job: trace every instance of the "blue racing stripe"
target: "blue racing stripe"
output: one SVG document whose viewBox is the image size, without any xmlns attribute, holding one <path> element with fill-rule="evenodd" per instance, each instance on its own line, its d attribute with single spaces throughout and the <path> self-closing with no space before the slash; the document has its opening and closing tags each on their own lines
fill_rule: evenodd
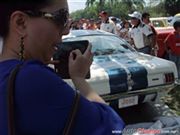
<svg viewBox="0 0 180 135">
<path fill-rule="evenodd" d="M 132 90 L 136 90 L 146 88 L 148 85 L 147 72 L 146 68 L 133 59 L 130 59 L 128 56 L 124 55 L 115 55 L 111 57 L 113 58 L 111 59 L 117 60 L 115 61 L 119 62 L 125 66 L 130 71 L 131 75 L 131 79 L 133 80 L 134 84 L 132 87 Z"/>
<path fill-rule="evenodd" d="M 111 94 L 122 92 L 127 91 L 128 89 L 127 78 L 127 74 L 125 70 L 121 68 L 115 68 L 113 69 L 106 69 L 107 74 L 108 72 L 109 78 L 109 85 L 110 83 Z"/>
<path fill-rule="evenodd" d="M 117 64 L 111 60 L 108 56 L 97 56 L 99 57 L 95 57 L 94 60 L 97 64 L 103 68 L 104 68 L 107 73 L 109 77 L 109 82 L 111 94 L 113 94 L 126 91 L 128 90 L 127 78 L 127 74 L 126 71 Z"/>
<path fill-rule="evenodd" d="M 127 77 L 128 77 L 127 72 L 124 68 L 128 68 L 126 69 L 130 71 L 132 82 L 133 80 L 132 90 L 142 89 L 147 87 L 148 86 L 147 73 L 146 69 L 140 64 L 135 61 L 136 60 L 131 59 L 125 55 L 121 54 L 122 55 L 115 55 L 110 57 L 108 56 L 98 56 L 94 57 L 94 61 L 106 71 L 109 77 L 109 82 L 111 94 L 127 91 L 128 90 L 128 86 Z M 124 67 L 120 66 L 123 65 Z"/>
</svg>

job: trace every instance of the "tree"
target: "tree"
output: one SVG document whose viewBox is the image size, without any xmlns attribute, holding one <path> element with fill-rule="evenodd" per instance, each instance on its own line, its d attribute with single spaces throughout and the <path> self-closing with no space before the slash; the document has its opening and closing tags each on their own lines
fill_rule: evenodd
<svg viewBox="0 0 180 135">
<path fill-rule="evenodd" d="M 92 6 L 96 1 L 97 3 L 97 0 L 87 0 L 86 2 L 86 6 L 89 6 L 87 7 Z M 106 0 L 98 0 L 98 3 L 100 6 L 104 5 L 105 1 Z M 110 0 L 112 1 L 114 0 Z"/>
<path fill-rule="evenodd" d="M 159 1 L 160 2 L 153 4 L 155 3 L 149 3 L 149 6 L 146 7 L 145 11 L 150 13 L 151 17 L 158 17 L 167 16 L 167 13 L 164 7 L 164 0 L 163 0 Z"/>
<path fill-rule="evenodd" d="M 180 0 L 165 0 L 165 8 L 168 14 L 172 16 L 173 16 L 177 13 L 180 12 Z"/>
<path fill-rule="evenodd" d="M 122 2 L 124 6 L 125 4 L 127 8 L 128 6 L 127 10 L 128 8 L 129 12 L 133 12 L 135 10 L 143 10 L 143 9 L 145 5 L 145 1 L 143 0 L 87 0 L 86 2 L 86 6 L 89 7 L 95 4 L 98 4 L 100 10 L 103 10 L 106 3 L 107 5 L 107 3 L 111 6 L 109 7 L 114 7 L 112 6 L 119 4 L 117 3 L 121 3 L 122 5 Z"/>
<path fill-rule="evenodd" d="M 158 3 L 155 5 L 151 4 L 148 8 L 145 2 L 147 0 L 87 0 L 85 4 L 89 3 L 88 6 L 86 6 L 85 10 L 80 11 L 79 10 L 77 14 L 75 13 L 72 14 L 73 18 L 76 19 L 85 18 L 89 18 L 98 19 L 98 13 L 103 10 L 107 11 L 108 12 L 110 16 L 115 16 L 121 19 L 129 19 L 129 18 L 128 14 L 134 12 L 132 11 L 137 11 L 141 12 L 141 13 L 145 11 L 150 13 L 152 17 L 158 17 L 166 15 L 165 13 L 166 13 L 164 9 L 164 0 L 157 0 L 159 1 L 159 5 Z"/>
<path fill-rule="evenodd" d="M 87 8 L 88 7 L 92 6 L 96 3 L 97 4 L 98 2 L 98 7 L 99 7 L 101 11 L 104 5 L 106 0 L 97 0 L 99 1 L 95 0 L 87 0 L 86 3 Z M 112 0 L 112 1 L 113 1 L 114 0 Z"/>
<path fill-rule="evenodd" d="M 145 5 L 145 1 L 143 0 L 120 0 L 126 5 L 127 5 L 129 12 L 132 12 L 136 10 L 138 11 L 141 10 L 139 11 L 143 10 Z"/>
<path fill-rule="evenodd" d="M 88 7 L 93 5 L 96 0 L 87 0 L 86 3 L 87 8 Z"/>
</svg>

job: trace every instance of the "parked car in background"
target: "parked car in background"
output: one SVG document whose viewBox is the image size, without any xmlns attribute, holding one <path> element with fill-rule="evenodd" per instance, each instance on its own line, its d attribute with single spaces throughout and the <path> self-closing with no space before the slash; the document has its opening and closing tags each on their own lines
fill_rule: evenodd
<svg viewBox="0 0 180 135">
<path fill-rule="evenodd" d="M 158 51 L 157 56 L 163 58 L 165 57 L 166 53 L 167 53 L 165 49 L 165 45 L 164 42 L 169 33 L 170 33 L 174 32 L 174 28 L 172 27 L 167 27 L 163 28 L 155 28 L 157 32 L 157 39 Z"/>
<path fill-rule="evenodd" d="M 158 98 L 165 94 L 175 86 L 175 81 L 177 78 L 177 71 L 176 67 L 174 63 L 163 59 L 138 52 L 133 48 L 124 40 L 113 34 L 97 30 L 71 30 L 69 35 L 63 37 L 63 42 L 71 41 L 88 40 L 92 45 L 92 51 L 94 54 L 93 62 L 90 70 L 91 78 L 87 80 L 98 93 L 104 98 L 106 102 L 112 103 L 116 103 L 120 109 L 125 107 L 132 106 L 145 102 L 149 102 L 154 101 Z M 68 79 L 64 80 L 74 88 L 72 81 Z"/>
<path fill-rule="evenodd" d="M 153 26 L 157 28 L 158 27 L 168 27 L 169 25 L 168 18 L 166 17 L 158 17 L 154 18 L 150 18 L 150 20 Z"/>
<path fill-rule="evenodd" d="M 169 33 L 173 32 L 174 30 L 174 29 L 170 24 L 168 21 L 168 17 L 158 17 L 154 18 L 150 18 L 150 20 L 155 29 L 157 33 L 157 43 L 158 47 L 157 56 L 163 58 L 164 58 L 166 54 L 165 49 L 164 41 Z"/>
</svg>

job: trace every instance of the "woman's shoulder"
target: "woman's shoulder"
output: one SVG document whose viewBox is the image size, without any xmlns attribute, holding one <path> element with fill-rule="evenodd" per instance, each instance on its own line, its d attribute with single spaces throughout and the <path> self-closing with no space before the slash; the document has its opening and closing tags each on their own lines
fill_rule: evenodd
<svg viewBox="0 0 180 135">
<path fill-rule="evenodd" d="M 29 71 L 37 71 L 35 70 L 40 71 L 37 73 L 44 73 L 42 72 L 49 73 L 53 73 L 54 74 L 55 73 L 53 69 L 50 67 L 46 65 L 39 61 L 35 60 L 30 60 L 22 63 L 20 63 L 22 67 L 22 69 Z"/>
<path fill-rule="evenodd" d="M 36 60 L 32 60 L 22 61 L 16 59 L 12 59 L 10 60 L 5 60 L 1 62 L 0 63 L 0 72 L 5 73 L 8 75 L 9 74 L 10 74 L 13 69 L 18 65 L 20 65 L 20 69 L 18 74 L 16 75 L 19 77 L 23 79 L 23 78 L 27 78 L 28 76 L 28 80 L 30 80 L 36 77 L 36 78 L 47 79 L 50 77 L 51 78 L 60 79 L 61 81 L 60 77 L 57 76 L 54 70 L 50 67 L 49 67 L 41 62 Z"/>
<path fill-rule="evenodd" d="M 1 67 L 7 67 L 5 68 L 12 67 L 12 68 L 16 66 L 16 65 L 20 65 L 28 67 L 33 67 L 31 66 L 36 67 L 40 67 L 45 66 L 43 63 L 37 60 L 31 60 L 23 61 L 16 59 L 9 59 L 5 60 L 0 60 L 0 63 Z"/>
<path fill-rule="evenodd" d="M 30 60 L 28 61 L 19 63 L 21 66 L 21 70 L 20 68 L 19 74 L 21 77 L 22 78 L 27 78 L 33 80 L 33 78 L 38 78 L 45 81 L 58 81 L 56 80 L 61 81 L 63 80 L 58 76 L 57 75 L 54 70 L 54 69 L 46 65 L 39 61 L 35 60 Z"/>
<path fill-rule="evenodd" d="M 49 97 L 53 98 L 57 97 L 59 98 L 62 94 L 65 98 L 68 94 L 70 97 L 74 95 L 74 92 L 72 88 L 55 73 L 54 70 L 40 62 L 32 60 L 33 61 L 27 61 L 23 63 L 19 72 L 16 77 L 16 86 L 18 90 L 16 91 L 19 92 L 21 94 L 23 89 L 24 94 L 29 95 L 36 95 L 34 94 L 41 95 L 43 92 L 43 96 L 41 96 L 41 99 L 45 99 Z"/>
</svg>

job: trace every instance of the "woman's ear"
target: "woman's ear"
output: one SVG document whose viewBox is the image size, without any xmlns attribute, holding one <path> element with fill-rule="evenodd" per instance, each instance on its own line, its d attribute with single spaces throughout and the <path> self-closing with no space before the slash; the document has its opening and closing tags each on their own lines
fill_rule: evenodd
<svg viewBox="0 0 180 135">
<path fill-rule="evenodd" d="M 10 28 L 19 35 L 24 36 L 26 35 L 26 30 L 27 26 L 28 16 L 24 13 L 21 11 L 16 11 L 12 13 L 10 17 L 10 21 L 9 24 Z"/>
</svg>

